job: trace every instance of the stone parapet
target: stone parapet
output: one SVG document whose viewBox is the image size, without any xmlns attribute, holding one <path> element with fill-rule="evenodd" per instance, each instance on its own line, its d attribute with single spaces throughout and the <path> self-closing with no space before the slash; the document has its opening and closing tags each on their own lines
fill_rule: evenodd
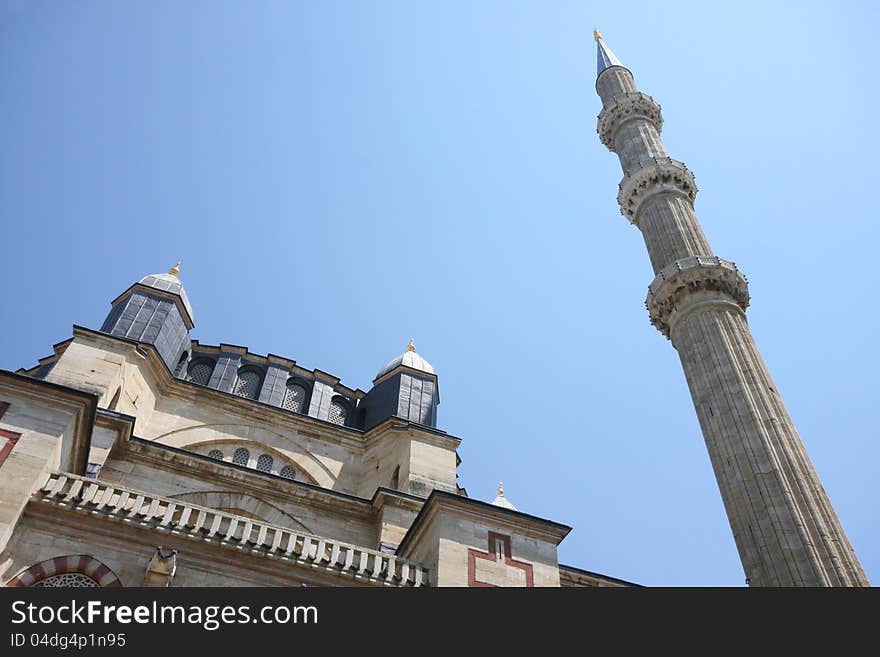
<svg viewBox="0 0 880 657">
<path fill-rule="evenodd" d="M 749 305 L 749 294 L 747 280 L 734 263 L 714 256 L 692 256 L 676 261 L 659 272 L 649 287 L 646 304 L 652 324 L 668 338 L 676 322 L 700 304 L 734 304 L 744 311 Z"/>
<path fill-rule="evenodd" d="M 159 533 L 192 540 L 201 544 L 212 543 L 221 548 L 240 551 L 274 560 L 282 564 L 322 571 L 342 578 L 379 586 L 406 587 L 429 586 L 429 572 L 419 563 L 389 554 L 269 524 L 255 519 L 200 506 L 176 499 L 165 498 L 104 482 L 63 473 L 49 473 L 43 485 L 32 495 L 32 503 L 49 504 L 64 510 L 154 530 Z"/>
<path fill-rule="evenodd" d="M 651 158 L 642 161 L 639 168 L 624 177 L 619 185 L 618 202 L 621 212 L 631 223 L 638 225 L 639 212 L 647 200 L 659 194 L 674 194 L 686 198 L 690 203 L 694 202 L 698 190 L 693 174 L 682 162 L 669 158 Z"/>
<path fill-rule="evenodd" d="M 659 133 L 662 129 L 663 121 L 660 105 L 652 98 L 646 94 L 638 92 L 616 94 L 604 107 L 598 116 L 598 126 L 597 131 L 602 142 L 608 149 L 614 152 L 614 137 L 618 130 L 624 123 L 636 119 L 640 119 L 651 122 Z"/>
</svg>

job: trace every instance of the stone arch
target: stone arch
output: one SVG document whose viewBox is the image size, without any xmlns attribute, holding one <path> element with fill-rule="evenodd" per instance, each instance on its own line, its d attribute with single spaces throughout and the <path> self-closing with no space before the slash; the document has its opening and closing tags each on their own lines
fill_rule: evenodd
<svg viewBox="0 0 880 657">
<path fill-rule="evenodd" d="M 284 459 L 292 462 L 298 471 L 307 475 L 311 482 L 325 488 L 333 488 L 337 475 L 303 445 L 301 439 L 295 434 L 281 434 L 263 427 L 235 424 L 201 424 L 174 430 L 156 437 L 154 441 L 182 449 L 189 449 L 194 445 L 224 442 L 251 442 L 277 451 Z M 261 432 L 276 438 L 280 443 L 290 446 L 290 450 L 283 450 L 258 439 Z"/>
<path fill-rule="evenodd" d="M 122 587 L 122 583 L 114 572 L 107 566 L 90 555 L 67 555 L 48 559 L 23 570 L 6 583 L 6 587 L 31 587 L 43 580 L 57 575 L 70 574 L 82 574 L 94 581 L 100 587 Z"/>
<path fill-rule="evenodd" d="M 201 491 L 176 494 L 172 498 L 196 505 L 233 513 L 241 511 L 240 515 L 289 529 L 297 529 L 312 534 L 312 530 L 292 515 L 273 505 L 259 498 L 235 491 Z"/>
</svg>

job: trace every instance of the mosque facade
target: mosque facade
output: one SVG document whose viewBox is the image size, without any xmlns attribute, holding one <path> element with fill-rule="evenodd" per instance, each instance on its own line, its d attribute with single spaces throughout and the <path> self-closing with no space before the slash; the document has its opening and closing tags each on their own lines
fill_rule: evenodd
<svg viewBox="0 0 880 657">
<path fill-rule="evenodd" d="M 100 329 L 74 326 L 71 334 L 33 368 L 0 372 L 0 583 L 24 587 L 207 586 L 553 587 L 634 586 L 630 582 L 558 562 L 558 547 L 572 528 L 559 522 L 521 512 L 500 491 L 492 502 L 472 499 L 457 478 L 459 439 L 438 426 L 439 376 L 413 344 L 378 370 L 368 391 L 350 387 L 332 373 L 303 367 L 290 357 L 256 354 L 239 345 L 204 345 L 192 337 L 195 315 L 176 266 L 167 273 L 144 276 L 116 297 Z M 745 314 L 749 299 L 747 280 L 732 262 L 714 255 L 693 211 L 696 187 L 689 169 L 666 154 L 660 136 L 663 121 L 658 103 L 635 87 L 634 78 L 598 35 L 599 139 L 619 157 L 624 174 L 618 197 L 622 214 L 641 230 L 656 275 L 646 298 L 650 319 L 679 353 L 749 584 L 777 586 L 864 586 L 868 582 L 815 472 L 750 333 Z"/>
</svg>

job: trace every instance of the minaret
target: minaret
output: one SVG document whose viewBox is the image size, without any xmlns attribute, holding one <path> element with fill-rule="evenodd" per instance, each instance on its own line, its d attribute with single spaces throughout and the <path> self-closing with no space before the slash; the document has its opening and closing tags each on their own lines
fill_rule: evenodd
<svg viewBox="0 0 880 657">
<path fill-rule="evenodd" d="M 680 162 L 669 158 L 659 137 L 663 121 L 658 103 L 638 90 L 631 75 L 595 31 L 598 48 L 598 76 L 595 87 L 604 104 L 597 121 L 601 142 L 618 155 L 624 174 L 617 197 L 623 215 L 641 230 L 656 277 L 649 287 L 646 303 L 652 324 L 669 339 L 678 351 L 748 582 L 758 586 L 870 586 L 867 579 L 817 475 L 750 332 L 745 312 L 749 302 L 748 282 L 733 263 L 715 256 L 698 222 L 693 205 L 697 190 L 692 173 Z"/>
</svg>

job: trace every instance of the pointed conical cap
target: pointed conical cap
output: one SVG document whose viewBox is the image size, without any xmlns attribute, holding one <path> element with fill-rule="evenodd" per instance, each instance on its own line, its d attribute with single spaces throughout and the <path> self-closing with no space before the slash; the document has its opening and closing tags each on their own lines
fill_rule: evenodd
<svg viewBox="0 0 880 657">
<path fill-rule="evenodd" d="M 615 66 L 624 66 L 621 62 L 609 47 L 605 43 L 601 34 L 597 28 L 594 32 L 594 36 L 597 43 L 597 78 L 606 69 Z"/>
</svg>

